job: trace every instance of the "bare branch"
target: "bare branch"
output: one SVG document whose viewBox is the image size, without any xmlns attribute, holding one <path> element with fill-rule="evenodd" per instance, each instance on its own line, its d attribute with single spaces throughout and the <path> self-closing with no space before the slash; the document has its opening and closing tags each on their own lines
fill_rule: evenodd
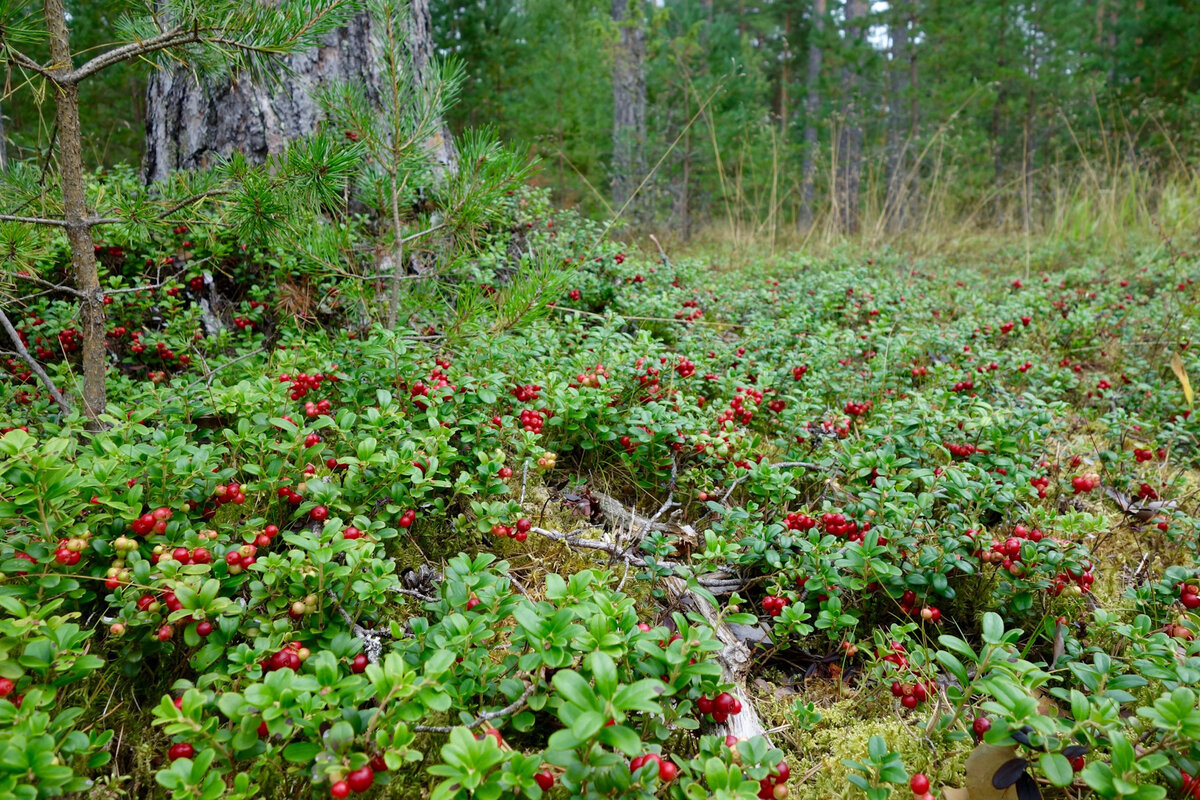
<svg viewBox="0 0 1200 800">
<path fill-rule="evenodd" d="M 28 352 L 4 310 L 0 307 L 0 324 L 5 330 L 15 346 L 17 353 L 44 385 L 54 401 L 65 414 L 69 414 L 72 409 L 47 374 Z"/>
<path fill-rule="evenodd" d="M 0 214 L 0 221 L 21 223 L 26 224 L 65 228 L 67 225 L 65 221 L 61 219 L 32 217 L 27 217 L 4 214 Z"/>
<path fill-rule="evenodd" d="M 463 726 L 436 726 L 416 725 L 411 728 L 414 732 L 437 733 L 449 734 L 455 727 L 464 727 L 470 730 L 480 726 L 485 722 L 502 717 L 508 716 L 523 708 L 536 686 L 536 680 L 527 684 L 524 692 L 512 703 L 504 708 L 494 711 L 481 713 L 473 720 Z"/>
<path fill-rule="evenodd" d="M 50 80 L 56 80 L 54 73 L 41 65 L 28 56 L 17 50 L 7 43 L 5 43 L 4 48 L 11 57 L 14 63 L 21 67 L 32 71 Z"/>
<path fill-rule="evenodd" d="M 196 29 L 189 30 L 178 27 L 140 42 L 130 42 L 107 51 L 96 56 L 68 74 L 54 79 L 61 83 L 78 83 L 95 73 L 118 63 L 179 45 L 198 42 L 201 38 L 200 31 Z"/>
<path fill-rule="evenodd" d="M 53 283 L 32 275 L 19 273 L 13 273 L 14 277 L 39 285 L 51 290 L 66 293 L 80 298 L 84 297 L 83 293 L 71 287 Z"/>
<path fill-rule="evenodd" d="M 187 394 L 192 389 L 203 383 L 207 385 L 211 385 L 211 381 L 217 372 L 261 353 L 263 349 L 259 348 L 255 350 L 226 362 L 210 370 L 202 377 L 188 386 L 183 390 L 183 394 Z"/>
</svg>

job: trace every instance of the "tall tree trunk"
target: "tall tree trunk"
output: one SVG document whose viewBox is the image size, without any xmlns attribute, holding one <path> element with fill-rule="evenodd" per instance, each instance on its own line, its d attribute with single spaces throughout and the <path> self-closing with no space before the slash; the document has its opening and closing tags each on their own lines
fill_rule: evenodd
<svg viewBox="0 0 1200 800">
<path fill-rule="evenodd" d="M 79 113 L 79 93 L 77 83 L 54 83 L 56 115 L 59 177 L 62 191 L 65 231 L 69 242 L 76 289 L 80 294 L 83 374 L 83 411 L 93 424 L 106 409 L 106 388 L 107 350 L 104 307 L 88 213 L 82 155 L 82 134 Z M 51 60 L 55 71 L 72 71 L 69 31 L 63 0 L 44 0 L 44 12 L 49 38 Z"/>
<path fill-rule="evenodd" d="M 1000 4 L 997 61 L 998 88 L 995 103 L 993 107 L 990 130 L 994 173 L 995 213 L 994 225 L 998 228 L 1004 224 L 1004 207 L 1001 190 L 1004 182 L 1005 171 L 1003 147 L 1004 119 L 1004 107 L 1008 99 L 1008 81 L 1004 73 L 1007 66 L 1007 55 L 1005 50 L 1007 43 L 1007 1 L 1002 0 Z"/>
<path fill-rule="evenodd" d="M 866 14 L 865 0 L 847 0 L 845 11 L 847 38 L 846 46 L 850 49 L 850 57 L 842 69 L 841 79 L 843 120 L 839 133 L 835 205 L 838 213 L 839 229 L 845 234 L 856 234 L 859 230 L 859 192 L 861 179 L 863 134 L 858 107 L 858 51 L 862 34 L 861 20 Z"/>
<path fill-rule="evenodd" d="M 646 131 L 646 104 L 644 11 L 639 0 L 612 0 L 612 18 L 619 30 L 619 42 L 613 57 L 612 76 L 613 98 L 613 148 L 611 181 L 614 210 L 618 210 L 629 202 L 629 212 L 626 216 L 636 223 L 641 220 L 640 208 L 643 204 L 635 200 L 634 194 L 646 171 L 645 147 Z"/>
<path fill-rule="evenodd" d="M 904 226 L 907 190 L 909 185 L 907 155 L 910 144 L 908 137 L 910 127 L 904 118 L 908 115 L 907 96 L 910 70 L 908 48 L 908 14 L 906 9 L 893 4 L 891 25 L 890 98 L 887 106 L 888 120 L 886 175 L 886 194 L 884 210 L 886 228 L 890 232 L 896 232 Z"/>
<path fill-rule="evenodd" d="M 322 47 L 280 59 L 283 65 L 281 84 L 261 85 L 244 80 L 198 81 L 186 70 L 164 70 L 152 76 L 147 89 L 146 136 L 143 170 L 147 181 L 163 180 L 172 170 L 202 168 L 212 164 L 216 158 L 237 151 L 256 163 L 283 151 L 289 140 L 311 134 L 322 116 L 313 91 L 323 82 L 338 79 L 359 81 L 366 85 L 369 98 L 378 96 L 381 76 L 373 54 L 377 51 L 368 14 L 359 14 L 349 25 L 327 36 Z M 433 46 L 428 0 L 410 0 L 407 43 L 415 82 L 427 79 Z M 428 145 L 440 165 L 454 166 L 453 145 L 443 125 L 443 135 Z"/>
<path fill-rule="evenodd" d="M 801 225 L 806 228 L 812 225 L 815 188 L 815 157 L 818 141 L 817 113 L 820 105 L 819 90 L 823 56 L 821 39 L 823 34 L 826 14 L 826 0 L 814 0 L 812 25 L 810 36 L 806 81 L 804 143 L 801 168 L 802 188 Z"/>
</svg>

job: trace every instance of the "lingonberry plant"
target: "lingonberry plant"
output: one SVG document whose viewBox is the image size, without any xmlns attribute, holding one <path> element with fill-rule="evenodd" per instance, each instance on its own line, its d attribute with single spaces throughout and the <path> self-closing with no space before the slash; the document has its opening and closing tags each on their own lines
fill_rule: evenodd
<svg viewBox="0 0 1200 800">
<path fill-rule="evenodd" d="M 987 265 L 927 267 L 892 254 L 719 271 L 699 262 L 643 257 L 604 241 L 595 222 L 551 212 L 544 193 L 502 188 L 469 258 L 452 259 L 437 284 L 406 280 L 395 330 L 369 320 L 378 303 L 362 280 L 324 271 L 302 254 L 184 227 L 163 238 L 113 238 L 99 255 L 110 294 L 111 428 L 94 431 L 49 399 L 24 360 L 5 360 L 0 423 L 0 794 L 32 798 L 134 785 L 163 797 L 329 796 L 782 798 L 839 795 L 986 800 L 1001 793 L 1152 799 L 1195 789 L 1200 760 L 1197 528 L 1194 524 L 1198 426 L 1190 410 L 1195 261 L 1149 255 L 1115 268 L 1089 261 L 1021 278 Z M 80 365 L 68 296 L 39 295 L 27 281 L 13 291 L 14 334 L 60 386 Z M 144 263 L 202 254 L 223 264 L 147 288 Z M 65 259 L 60 245 L 29 260 L 30 275 L 57 281 Z M 346 220 L 326 243 L 368 241 L 370 227 Z"/>
</svg>

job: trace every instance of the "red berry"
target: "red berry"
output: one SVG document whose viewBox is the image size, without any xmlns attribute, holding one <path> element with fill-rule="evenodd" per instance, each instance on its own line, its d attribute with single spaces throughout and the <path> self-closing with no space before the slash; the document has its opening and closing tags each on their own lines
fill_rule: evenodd
<svg viewBox="0 0 1200 800">
<path fill-rule="evenodd" d="M 555 776 L 551 772 L 544 770 L 535 774 L 535 780 L 542 791 L 548 791 L 555 785 Z"/>
<path fill-rule="evenodd" d="M 332 784 L 330 791 L 331 796 L 340 800 L 347 797 L 350 793 L 350 789 L 349 784 L 343 780 Z"/>
<path fill-rule="evenodd" d="M 169 748 L 168 757 L 171 762 L 181 758 L 192 758 L 194 754 L 194 747 L 189 743 L 184 742 L 174 744 Z"/>
<path fill-rule="evenodd" d="M 328 518 L 328 510 L 324 505 L 319 505 L 310 510 L 310 518 L 314 521 L 321 522 Z"/>
<path fill-rule="evenodd" d="M 929 790 L 930 782 L 927 776 L 922 773 L 915 773 L 910 780 L 910 788 L 915 795 L 923 795 Z"/>
<path fill-rule="evenodd" d="M 362 768 L 353 771 L 348 774 L 345 781 L 353 792 L 360 793 L 367 791 L 373 783 L 374 779 L 374 772 L 370 766 L 363 766 Z"/>
<path fill-rule="evenodd" d="M 351 669 L 352 673 L 357 674 L 363 673 L 366 669 L 369 663 L 366 655 L 360 653 L 355 656 L 352 662 Z"/>
<path fill-rule="evenodd" d="M 977 717 L 972 724 L 972 729 L 976 736 L 976 737 L 982 739 L 983 735 L 992 727 L 990 720 L 985 717 Z"/>
<path fill-rule="evenodd" d="M 662 782 L 667 783 L 671 782 L 678 775 L 678 768 L 674 762 L 667 760 L 662 760 L 659 766 L 659 777 Z"/>
<path fill-rule="evenodd" d="M 15 687 L 14 682 L 8 678 L 0 678 L 0 698 L 5 697 L 12 693 Z"/>
</svg>

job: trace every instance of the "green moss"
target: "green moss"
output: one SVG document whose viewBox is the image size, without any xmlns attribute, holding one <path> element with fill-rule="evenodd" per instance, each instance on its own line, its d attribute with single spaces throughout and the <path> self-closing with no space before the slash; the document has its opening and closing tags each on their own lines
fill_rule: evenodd
<svg viewBox="0 0 1200 800">
<path fill-rule="evenodd" d="M 966 741 L 954 742 L 935 732 L 931 737 L 925 734 L 922 716 L 898 716 L 882 703 L 862 694 L 819 708 L 822 719 L 809 730 L 783 732 L 787 740 L 776 742 L 794 760 L 792 798 L 863 797 L 862 793 L 849 784 L 846 777 L 854 771 L 842 763 L 846 759 L 862 760 L 866 757 L 869 738 L 875 735 L 881 736 L 892 751 L 900 754 L 909 773 L 924 772 L 935 787 L 942 784 L 961 785 L 964 764 L 972 746 Z"/>
</svg>

